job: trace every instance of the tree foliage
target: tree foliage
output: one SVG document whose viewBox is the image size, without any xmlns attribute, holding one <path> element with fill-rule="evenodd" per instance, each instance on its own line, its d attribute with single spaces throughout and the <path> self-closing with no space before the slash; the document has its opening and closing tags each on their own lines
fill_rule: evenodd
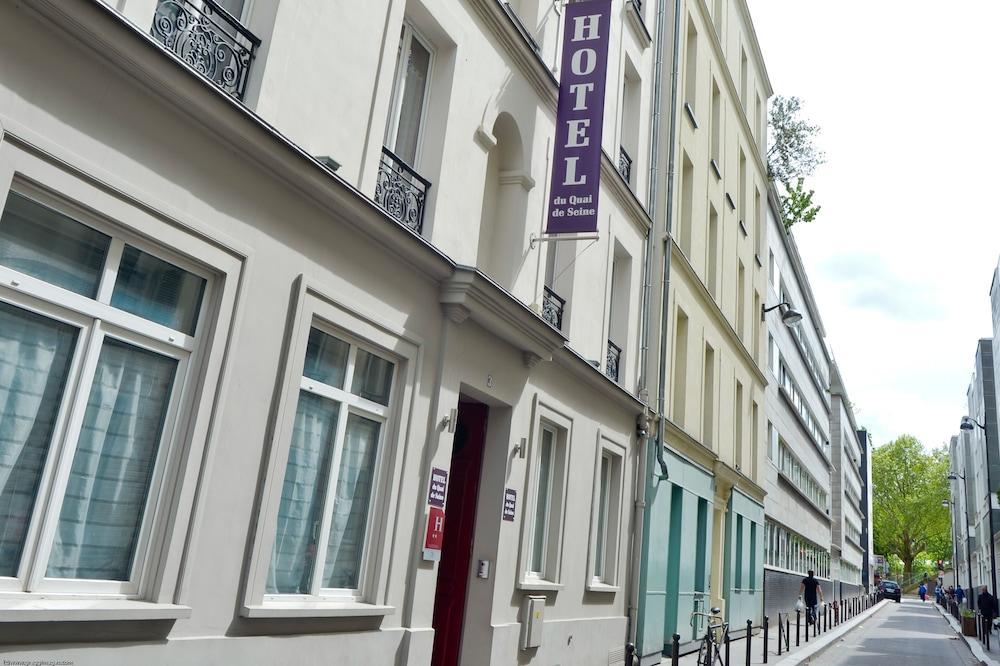
<svg viewBox="0 0 1000 666">
<path fill-rule="evenodd" d="M 814 173 L 816 167 L 825 162 L 824 154 L 816 148 L 814 141 L 820 128 L 801 117 L 801 100 L 796 97 L 776 96 L 771 105 L 769 113 L 770 145 L 767 153 L 768 173 L 770 179 L 780 184 L 779 193 L 782 200 L 782 216 L 787 230 L 797 223 L 814 221 L 821 208 L 812 203 L 814 190 L 805 190 L 804 179 Z"/>
<path fill-rule="evenodd" d="M 942 447 L 928 453 L 914 436 L 902 435 L 895 440 L 876 449 L 872 455 L 873 503 L 873 539 L 876 552 L 899 557 L 907 574 L 912 573 L 914 562 L 922 558 L 935 559 L 950 559 L 952 548 L 949 509 L 941 503 L 949 498 L 947 475 L 949 467 L 947 451 Z"/>
<path fill-rule="evenodd" d="M 813 205 L 812 201 L 814 193 L 812 189 L 805 191 L 803 178 L 799 177 L 796 181 L 795 185 L 790 187 L 786 183 L 785 190 L 781 196 L 782 219 L 786 229 L 790 229 L 792 225 L 798 222 L 812 222 L 821 210 L 821 206 Z"/>
</svg>

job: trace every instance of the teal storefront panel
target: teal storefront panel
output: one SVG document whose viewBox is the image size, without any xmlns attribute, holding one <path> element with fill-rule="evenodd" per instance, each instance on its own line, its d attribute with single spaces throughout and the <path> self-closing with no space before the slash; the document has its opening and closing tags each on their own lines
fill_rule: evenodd
<svg viewBox="0 0 1000 666">
<path fill-rule="evenodd" d="M 643 657 L 657 658 L 671 641 L 674 633 L 679 634 L 684 642 L 692 640 L 701 628 L 692 622 L 692 611 L 705 609 L 708 604 L 708 587 L 711 568 L 710 561 L 714 480 L 711 474 L 670 451 L 665 451 L 670 478 L 664 481 L 653 474 L 647 479 L 643 558 L 640 580 L 640 602 L 637 631 L 637 649 Z M 649 446 L 649 469 L 659 471 L 654 459 L 654 448 Z"/>
<path fill-rule="evenodd" d="M 726 518 L 725 579 L 725 592 L 727 619 L 734 628 L 745 627 L 746 620 L 751 620 L 755 626 L 759 626 L 762 619 L 763 561 L 763 536 L 764 514 L 763 506 L 734 488 L 731 496 Z"/>
</svg>

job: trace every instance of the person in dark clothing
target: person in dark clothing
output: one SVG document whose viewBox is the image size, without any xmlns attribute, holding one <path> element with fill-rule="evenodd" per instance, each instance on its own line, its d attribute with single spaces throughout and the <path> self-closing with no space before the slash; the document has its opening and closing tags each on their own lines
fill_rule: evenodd
<svg viewBox="0 0 1000 666">
<path fill-rule="evenodd" d="M 819 601 L 823 601 L 823 591 L 819 581 L 814 576 L 814 571 L 809 569 L 807 577 L 803 579 L 800 585 L 800 596 L 802 596 L 807 610 L 806 619 L 808 625 L 814 622 L 816 607 Z"/>
<path fill-rule="evenodd" d="M 955 588 L 955 597 L 959 605 L 963 604 L 965 597 L 965 592 L 962 588 L 960 584 Z"/>
<path fill-rule="evenodd" d="M 992 631 L 992 626 L 993 620 L 997 615 L 997 599 L 989 592 L 987 587 L 983 586 L 977 598 L 978 609 L 982 617 L 983 625 L 985 631 Z"/>
</svg>

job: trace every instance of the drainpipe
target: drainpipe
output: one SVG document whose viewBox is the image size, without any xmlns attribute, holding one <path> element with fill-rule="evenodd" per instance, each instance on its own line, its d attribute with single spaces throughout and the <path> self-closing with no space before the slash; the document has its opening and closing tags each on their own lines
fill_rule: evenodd
<svg viewBox="0 0 1000 666">
<path fill-rule="evenodd" d="M 657 415 L 656 457 L 660 468 L 660 480 L 668 478 L 668 471 L 663 454 L 665 413 L 665 393 L 667 382 L 667 332 L 669 317 L 669 296 L 671 257 L 670 239 L 672 230 L 675 167 L 677 110 L 678 76 L 680 52 L 681 0 L 674 0 L 673 50 L 671 68 L 670 117 L 668 132 L 668 165 L 666 177 L 667 190 L 664 217 L 664 253 L 661 283 L 662 294 L 660 331 Z"/>
<path fill-rule="evenodd" d="M 663 45 L 665 37 L 666 0 L 657 0 L 654 70 L 647 211 L 654 224 L 647 233 L 643 275 L 640 359 L 639 396 L 648 405 L 648 363 L 653 273 L 656 209 L 659 185 L 658 166 L 662 117 L 662 73 L 664 64 Z M 629 611 L 627 636 L 630 641 L 635 642 L 644 546 L 646 538 L 643 533 L 646 496 L 647 456 L 645 452 L 639 458 L 635 484 L 635 497 L 633 515 L 632 566 L 629 584 Z M 669 234 L 673 193 L 672 176 L 674 169 L 674 149 L 676 116 L 677 80 L 679 50 L 680 0 L 674 0 L 674 43 L 672 68 L 669 160 L 666 229 Z M 667 477 L 667 469 L 662 450 L 663 434 L 663 418 L 664 362 L 661 353 L 661 382 L 659 396 L 658 432 L 654 442 L 661 478 Z M 639 436 L 646 439 L 647 448 L 652 440 L 642 427 L 638 427 Z M 663 274 L 669 284 L 669 250 Z M 648 425 L 648 406 L 640 417 Z M 663 307 L 666 308 L 668 293 L 664 284 Z M 661 330 L 661 337 L 665 332 L 665 325 Z"/>
</svg>

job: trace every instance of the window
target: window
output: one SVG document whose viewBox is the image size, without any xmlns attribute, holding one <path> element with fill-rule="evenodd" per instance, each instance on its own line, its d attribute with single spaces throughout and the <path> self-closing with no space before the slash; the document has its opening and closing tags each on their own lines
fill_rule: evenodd
<svg viewBox="0 0 1000 666">
<path fill-rule="evenodd" d="M 617 555 L 619 539 L 622 484 L 622 463 L 625 449 L 602 438 L 599 448 L 599 464 L 597 470 L 598 475 L 595 481 L 595 493 L 592 532 L 590 581 L 589 586 L 593 589 L 600 590 L 602 586 L 613 586 L 617 584 Z"/>
<path fill-rule="evenodd" d="M 563 420 L 556 414 L 546 410 L 546 415 L 539 422 L 530 473 L 532 493 L 529 505 L 531 520 L 526 522 L 528 548 L 525 559 L 525 575 L 523 584 L 559 583 L 561 538 L 565 492 L 566 457 L 568 433 L 568 424 L 560 425 Z"/>
<path fill-rule="evenodd" d="M 685 102 L 690 106 L 688 112 L 692 121 L 696 120 L 693 113 L 697 108 L 697 101 L 696 97 L 697 91 L 698 51 L 698 35 L 693 21 L 689 17 L 686 41 L 685 72 L 684 96 Z"/>
<path fill-rule="evenodd" d="M 395 363 L 342 337 L 314 327 L 309 333 L 291 441 L 283 481 L 276 531 L 266 586 L 268 595 L 338 596 L 355 598 L 360 586 L 375 479 L 392 392 Z"/>
<path fill-rule="evenodd" d="M 694 185 L 694 166 L 686 152 L 682 156 L 680 227 L 679 242 L 680 248 L 687 258 L 692 259 L 693 237 Z"/>
<path fill-rule="evenodd" d="M 673 421 L 680 427 L 684 427 L 685 419 L 687 384 L 688 329 L 688 316 L 678 307 L 676 317 L 675 347 L 673 369 L 674 373 L 673 384 Z"/>
<path fill-rule="evenodd" d="M 735 389 L 734 410 L 734 439 L 735 437 L 734 448 L 735 467 L 738 471 L 742 468 L 743 456 L 743 385 L 737 380 Z"/>
<path fill-rule="evenodd" d="M 433 52 L 426 41 L 419 37 L 410 25 L 404 23 L 400 38 L 389 122 L 387 127 L 385 145 L 399 158 L 409 166 L 415 168 L 419 154 L 419 141 L 422 130 L 433 59 Z"/>
<path fill-rule="evenodd" d="M 744 519 L 742 515 L 736 514 L 735 539 L 735 553 L 733 565 L 734 571 L 734 583 L 733 587 L 738 590 L 742 588 L 744 561 L 744 547 L 743 538 L 744 534 L 743 523 Z"/>
<path fill-rule="evenodd" d="M 721 93 L 718 85 L 713 78 L 712 83 L 711 114 L 711 133 L 710 158 L 716 173 L 717 178 L 721 178 L 720 164 L 721 156 L 722 119 L 721 108 Z"/>
<path fill-rule="evenodd" d="M 740 339 L 745 341 L 746 327 L 746 314 L 745 310 L 746 292 L 746 281 L 745 268 L 742 260 L 738 260 L 738 267 L 737 294 L 736 329 Z"/>
<path fill-rule="evenodd" d="M 719 245 L 718 232 L 718 214 L 714 205 L 709 204 L 708 240 L 707 255 L 707 285 L 712 296 L 719 299 L 718 288 L 719 275 L 718 264 Z"/>
<path fill-rule="evenodd" d="M 141 242 L 43 194 L 10 191 L 0 221 L 0 281 L 11 287 L 0 290 L 0 590 L 20 592 L 94 593 L 116 597 L 139 597 L 150 575 L 151 545 L 157 540 L 171 494 L 166 484 L 177 465 L 183 390 L 194 374 L 191 363 L 204 322 L 211 279 L 193 264 Z"/>
<path fill-rule="evenodd" d="M 702 412 L 703 416 L 702 431 L 702 443 L 711 449 L 714 439 L 714 430 L 715 420 L 714 416 L 715 396 L 715 350 L 706 343 L 704 355 Z"/>
</svg>

